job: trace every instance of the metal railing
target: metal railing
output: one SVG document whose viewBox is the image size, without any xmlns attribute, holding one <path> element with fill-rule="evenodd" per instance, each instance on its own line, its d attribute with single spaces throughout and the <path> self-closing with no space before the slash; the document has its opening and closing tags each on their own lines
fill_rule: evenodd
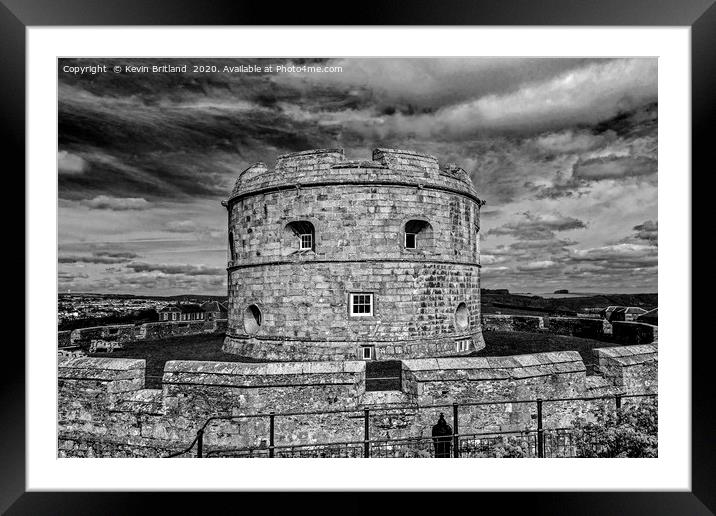
<svg viewBox="0 0 716 516">
<path fill-rule="evenodd" d="M 620 393 L 615 395 L 567 398 L 541 398 L 525 400 L 504 400 L 364 409 L 347 409 L 328 411 L 275 412 L 235 415 L 220 415 L 209 417 L 199 428 L 193 441 L 185 448 L 166 456 L 167 458 L 184 456 L 205 457 L 351 457 L 359 458 L 382 457 L 433 457 L 437 456 L 464 457 L 485 457 L 501 444 L 512 449 L 519 448 L 519 456 L 544 458 L 555 457 L 574 457 L 576 452 L 574 427 L 544 428 L 544 404 L 581 401 L 614 401 L 616 410 L 621 409 L 624 398 L 653 398 L 658 396 L 654 393 L 628 394 Z M 349 441 L 303 443 L 276 445 L 276 417 L 332 415 L 363 419 L 363 438 Z M 432 436 L 406 437 L 387 439 L 371 438 L 370 431 L 371 413 L 404 410 L 411 412 L 428 409 L 446 409 L 452 408 L 452 434 L 436 437 Z M 534 404 L 536 411 L 536 428 L 523 430 L 474 432 L 460 433 L 459 420 L 460 408 L 508 404 Z M 212 422 L 264 418 L 268 420 L 268 439 L 266 445 L 240 448 L 217 448 L 206 450 L 204 440 L 206 430 Z"/>
</svg>

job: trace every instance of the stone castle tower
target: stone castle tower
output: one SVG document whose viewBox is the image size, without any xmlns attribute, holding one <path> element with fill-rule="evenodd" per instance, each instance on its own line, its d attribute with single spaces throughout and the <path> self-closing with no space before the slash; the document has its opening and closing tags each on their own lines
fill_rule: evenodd
<svg viewBox="0 0 716 516">
<path fill-rule="evenodd" d="M 453 166 L 441 168 L 434 157 L 405 150 L 375 149 L 371 161 L 346 161 L 343 149 L 310 150 L 278 157 L 274 170 L 259 162 L 241 173 L 227 202 L 230 258 L 228 265 L 229 312 L 224 351 L 246 356 L 277 361 L 305 361 L 379 359 L 460 356 L 484 348 L 480 312 L 479 219 L 481 202 L 466 171 Z"/>
</svg>

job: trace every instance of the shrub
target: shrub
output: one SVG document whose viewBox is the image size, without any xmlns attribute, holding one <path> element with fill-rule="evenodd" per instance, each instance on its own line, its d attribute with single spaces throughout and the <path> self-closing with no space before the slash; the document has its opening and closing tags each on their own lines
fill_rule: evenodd
<svg viewBox="0 0 716 516">
<path fill-rule="evenodd" d="M 637 403 L 630 404 L 618 410 L 610 410 L 603 406 L 596 412 L 596 421 L 588 422 L 582 419 L 575 421 L 573 439 L 577 449 L 577 457 L 619 457 L 640 458 L 657 457 L 658 443 L 658 407 L 655 399 L 648 399 Z"/>
<path fill-rule="evenodd" d="M 521 438 L 514 436 L 500 436 L 495 438 L 488 438 L 484 440 L 485 442 L 471 444 L 465 443 L 461 446 L 461 456 L 480 458 L 521 458 L 529 456 L 527 448 L 527 443 Z"/>
</svg>

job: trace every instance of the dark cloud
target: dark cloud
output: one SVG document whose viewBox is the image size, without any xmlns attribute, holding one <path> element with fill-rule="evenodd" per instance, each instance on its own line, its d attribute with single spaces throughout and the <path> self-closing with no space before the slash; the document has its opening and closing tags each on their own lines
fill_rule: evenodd
<svg viewBox="0 0 716 516">
<path fill-rule="evenodd" d="M 139 257 L 139 255 L 133 252 L 121 251 L 98 251 L 94 253 L 94 255 L 102 257 L 118 258 L 123 259 L 131 259 Z"/>
<path fill-rule="evenodd" d="M 636 231 L 635 238 L 641 240 L 645 240 L 654 244 L 658 243 L 658 223 L 652 220 L 648 220 L 641 224 L 635 226 L 632 228 Z"/>
<path fill-rule="evenodd" d="M 226 270 L 219 267 L 210 267 L 202 265 L 176 264 L 157 264 L 134 262 L 128 264 L 126 267 L 136 272 L 158 272 L 163 274 L 172 275 L 203 276 L 211 276 L 213 275 L 222 276 L 226 274 Z"/>
<path fill-rule="evenodd" d="M 621 157 L 609 156 L 611 157 L 596 158 L 579 161 L 574 167 L 573 172 L 573 177 L 579 179 L 595 180 L 610 179 L 616 179 L 628 177 L 656 174 L 657 170 L 657 160 L 644 157 Z"/>
<path fill-rule="evenodd" d="M 497 228 L 490 229 L 487 234 L 504 235 L 509 235 L 522 240 L 541 240 L 550 239 L 554 237 L 555 232 L 567 231 L 577 229 L 583 229 L 587 227 L 584 222 L 574 217 L 570 217 L 559 214 L 551 214 L 535 215 L 529 212 L 525 212 L 520 220 L 508 223 Z"/>
<path fill-rule="evenodd" d="M 65 264 L 85 263 L 86 264 L 114 264 L 127 262 L 136 257 L 135 253 L 118 253 L 101 252 L 88 256 L 67 255 L 58 257 L 58 263 Z"/>
<path fill-rule="evenodd" d="M 80 279 L 84 279 L 89 278 L 89 275 L 85 273 L 75 273 L 64 271 L 58 271 L 58 281 L 61 283 L 71 283 Z"/>
<path fill-rule="evenodd" d="M 569 258 L 571 262 L 589 262 L 607 268 L 631 268 L 652 267 L 656 266 L 658 262 L 658 251 L 656 247 L 651 245 L 646 245 L 622 243 L 581 250 L 573 250 Z"/>
</svg>

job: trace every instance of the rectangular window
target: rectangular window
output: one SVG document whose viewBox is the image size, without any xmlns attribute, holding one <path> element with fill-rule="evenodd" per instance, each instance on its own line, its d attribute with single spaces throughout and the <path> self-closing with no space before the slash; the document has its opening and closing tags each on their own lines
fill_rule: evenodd
<svg viewBox="0 0 716 516">
<path fill-rule="evenodd" d="M 361 353 L 362 359 L 369 360 L 373 359 L 373 347 L 371 346 L 363 346 L 365 347 L 361 347 Z"/>
<path fill-rule="evenodd" d="M 405 236 L 405 248 L 408 249 L 415 249 L 416 247 L 416 240 L 417 234 L 415 233 L 406 233 Z"/>
<path fill-rule="evenodd" d="M 313 248 L 313 235 L 309 233 L 307 234 L 301 234 L 300 237 L 300 249 L 303 250 L 309 250 Z"/>
<path fill-rule="evenodd" d="M 373 316 L 373 294 L 369 293 L 352 293 L 350 296 L 350 303 L 349 312 L 351 316 Z"/>
<path fill-rule="evenodd" d="M 469 350 L 470 344 L 470 339 L 463 339 L 461 340 L 457 340 L 456 343 L 456 348 L 457 352 L 465 352 Z"/>
</svg>

